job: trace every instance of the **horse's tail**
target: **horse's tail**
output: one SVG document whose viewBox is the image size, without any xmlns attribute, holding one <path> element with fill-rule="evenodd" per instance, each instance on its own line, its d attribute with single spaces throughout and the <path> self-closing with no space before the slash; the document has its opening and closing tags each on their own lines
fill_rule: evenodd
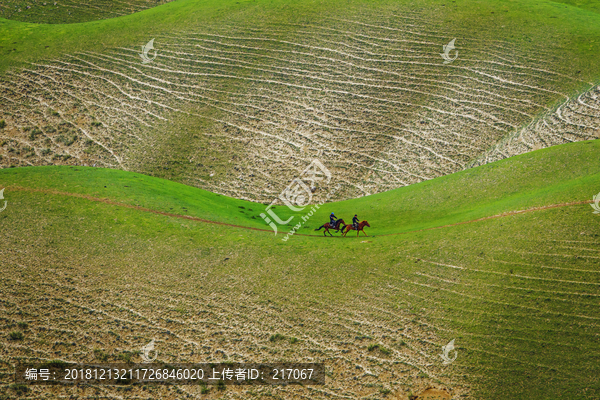
<svg viewBox="0 0 600 400">
<path fill-rule="evenodd" d="M 317 231 L 318 231 L 324 227 L 324 225 L 322 225 L 322 226 L 314 230 Z"/>
</svg>

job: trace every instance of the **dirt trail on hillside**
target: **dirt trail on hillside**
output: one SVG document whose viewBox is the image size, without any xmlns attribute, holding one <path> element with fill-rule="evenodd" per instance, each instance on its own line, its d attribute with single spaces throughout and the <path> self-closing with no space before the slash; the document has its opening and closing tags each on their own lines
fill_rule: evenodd
<svg viewBox="0 0 600 400">
<path fill-rule="evenodd" d="M 264 229 L 244 226 L 209 220 L 191 216 L 170 213 L 134 205 L 132 205 L 115 201 L 105 198 L 99 198 L 83 194 L 64 192 L 52 189 L 43 189 L 27 188 L 16 186 L 6 187 L 10 190 L 44 193 L 67 196 L 75 197 L 97 202 L 100 202 L 113 205 L 138 210 L 166 216 L 191 220 L 201 222 L 229 226 L 239 228 L 261 231 L 272 232 L 272 229 Z"/>
<path fill-rule="evenodd" d="M 52 189 L 46 189 L 28 188 L 17 186 L 8 186 L 9 191 L 22 191 L 51 194 L 81 198 L 88 200 L 137 210 L 171 217 L 207 223 L 257 231 L 272 232 L 272 230 L 245 226 L 210 220 L 192 216 L 175 214 L 119 202 L 105 198 L 94 197 L 89 195 L 59 191 Z M 439 229 L 477 222 L 531 212 L 540 211 L 548 209 L 594 203 L 592 199 L 574 202 L 555 204 L 545 206 L 533 207 L 528 209 L 512 211 L 462 222 L 434 227 L 395 233 L 381 234 L 374 236 L 390 236 Z M 296 233 L 293 235 L 313 237 L 320 237 L 320 235 L 316 235 Z"/>
<path fill-rule="evenodd" d="M 477 219 L 467 221 L 435 227 L 398 233 L 382 234 L 377 236 L 385 236 L 398 235 L 416 232 L 432 230 L 438 229 L 477 222 L 486 220 L 493 219 L 515 215 L 529 212 L 540 211 L 553 208 L 565 207 L 570 206 L 586 204 L 590 204 L 594 202 L 593 200 L 586 200 L 584 201 L 570 202 L 537 207 L 521 210 L 505 212 L 505 213 L 484 217 Z"/>
</svg>

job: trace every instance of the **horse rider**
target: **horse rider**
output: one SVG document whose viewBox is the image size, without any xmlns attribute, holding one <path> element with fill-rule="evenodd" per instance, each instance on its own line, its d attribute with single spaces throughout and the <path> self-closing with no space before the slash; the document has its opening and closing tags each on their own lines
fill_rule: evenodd
<svg viewBox="0 0 600 400">
<path fill-rule="evenodd" d="M 334 214 L 333 211 L 330 215 L 330 226 L 335 229 L 337 222 L 337 218 Z"/>
<path fill-rule="evenodd" d="M 359 220 L 357 216 L 357 214 L 355 214 L 352 220 L 353 228 L 356 230 L 358 230 L 359 224 Z"/>
</svg>

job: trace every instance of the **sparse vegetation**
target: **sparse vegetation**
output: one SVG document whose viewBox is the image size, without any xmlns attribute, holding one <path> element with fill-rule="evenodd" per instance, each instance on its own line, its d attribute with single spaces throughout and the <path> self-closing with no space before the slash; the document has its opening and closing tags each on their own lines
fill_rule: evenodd
<svg viewBox="0 0 600 400">
<path fill-rule="evenodd" d="M 70 146 L 78 140 L 78 139 L 77 135 L 72 134 L 68 134 L 66 135 L 60 134 L 56 139 L 57 142 L 65 144 L 65 146 Z"/>
<path fill-rule="evenodd" d="M 286 338 L 285 336 L 279 333 L 277 333 L 270 336 L 269 341 L 274 342 L 285 340 Z"/>
<path fill-rule="evenodd" d="M 19 0 L 5 0 L 0 8 L 0 17 L 19 21 L 48 24 L 63 24 L 84 22 L 117 17 L 126 15 L 173 1 L 174 0 L 126 0 L 121 2 L 117 2 L 109 0 L 67 0 L 53 1 L 51 0 L 46 2 L 36 1 L 25 3 Z M 56 113 L 52 109 L 51 113 Z"/>
<path fill-rule="evenodd" d="M 99 361 L 106 361 L 109 359 L 109 355 L 107 353 L 100 349 L 94 349 L 93 354 L 94 352 L 94 358 Z"/>
<path fill-rule="evenodd" d="M 73 157 L 72 156 L 68 154 L 56 154 L 51 158 L 54 160 L 59 160 L 66 161 Z"/>
<path fill-rule="evenodd" d="M 29 139 L 33 141 L 36 140 L 37 136 L 42 135 L 42 131 L 38 128 L 34 128 L 29 134 Z"/>
<path fill-rule="evenodd" d="M 16 331 L 10 332 L 9 339 L 15 341 L 19 341 L 24 339 L 24 336 L 22 332 Z"/>
<path fill-rule="evenodd" d="M 135 353 L 128 351 L 127 351 L 120 353 L 117 357 L 118 359 L 123 361 L 126 363 L 131 363 L 132 359 L 132 357 L 134 354 Z"/>
<path fill-rule="evenodd" d="M 20 396 L 27 394 L 30 390 L 25 384 L 18 384 L 14 383 L 10 385 L 10 389 L 15 392 L 15 394 L 19 395 Z"/>
<path fill-rule="evenodd" d="M 391 350 L 379 344 L 372 344 L 367 347 L 367 348 L 369 352 L 371 352 L 377 350 L 378 350 L 385 355 L 389 355 L 391 354 Z"/>
</svg>

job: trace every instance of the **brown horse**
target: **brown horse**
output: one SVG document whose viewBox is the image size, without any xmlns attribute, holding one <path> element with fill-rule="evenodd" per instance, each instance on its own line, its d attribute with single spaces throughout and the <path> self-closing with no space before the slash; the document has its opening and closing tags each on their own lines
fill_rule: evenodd
<svg viewBox="0 0 600 400">
<path fill-rule="evenodd" d="M 364 231 L 362 232 L 367 236 L 368 236 L 364 230 L 363 228 L 366 227 L 364 226 L 370 227 L 369 223 L 366 220 L 359 223 L 357 231 L 357 238 L 359 235 L 360 231 Z M 348 232 L 355 229 L 353 225 L 348 225 L 344 228 L 346 229 L 343 234 L 344 238 Z"/>
<path fill-rule="evenodd" d="M 326 223 L 320 227 L 316 229 L 315 230 L 315 231 L 319 231 L 320 229 L 325 228 L 324 235 L 325 237 L 328 232 L 330 236 L 334 236 L 328 231 L 331 229 L 331 230 L 335 230 L 336 232 L 343 231 L 343 230 L 346 226 L 346 225 L 343 219 L 338 219 L 333 227 L 330 223 Z"/>
</svg>

